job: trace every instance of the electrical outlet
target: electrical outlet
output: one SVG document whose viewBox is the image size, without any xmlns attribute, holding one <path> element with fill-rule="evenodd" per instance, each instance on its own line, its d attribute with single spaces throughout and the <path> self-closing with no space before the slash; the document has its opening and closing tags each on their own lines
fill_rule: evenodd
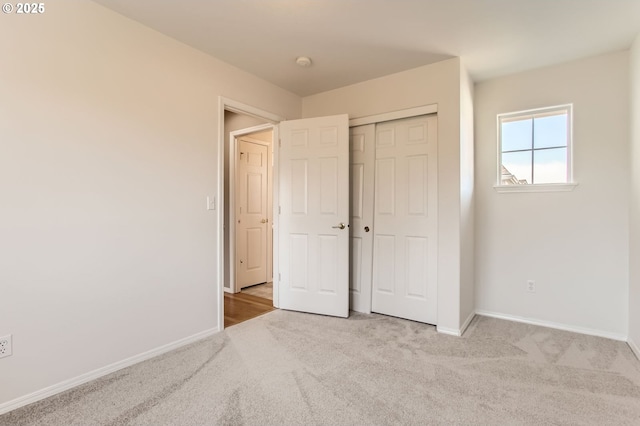
<svg viewBox="0 0 640 426">
<path fill-rule="evenodd" d="M 531 293 L 535 293 L 536 291 L 536 285 L 534 280 L 528 280 L 526 286 L 526 291 Z"/>
<path fill-rule="evenodd" d="M 10 335 L 6 335 L 8 336 L 4 336 L 0 337 L 0 358 L 6 357 L 12 355 L 12 336 Z"/>
</svg>

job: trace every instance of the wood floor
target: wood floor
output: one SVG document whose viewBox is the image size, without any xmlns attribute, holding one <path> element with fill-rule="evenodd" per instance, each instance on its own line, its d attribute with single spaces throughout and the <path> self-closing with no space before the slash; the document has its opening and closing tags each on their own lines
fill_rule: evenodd
<svg viewBox="0 0 640 426">
<path fill-rule="evenodd" d="M 271 311 L 275 309 L 271 300 L 240 292 L 235 294 L 229 293 L 224 293 L 224 324 L 225 328 L 258 316 Z"/>
<path fill-rule="evenodd" d="M 249 294 L 260 297 L 266 299 L 273 300 L 273 282 L 269 282 L 265 283 L 243 288 L 241 291 L 243 293 Z"/>
</svg>

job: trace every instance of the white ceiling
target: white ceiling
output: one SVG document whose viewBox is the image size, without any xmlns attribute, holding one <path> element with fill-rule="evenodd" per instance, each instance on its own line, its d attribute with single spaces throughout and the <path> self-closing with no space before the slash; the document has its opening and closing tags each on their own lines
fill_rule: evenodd
<svg viewBox="0 0 640 426">
<path fill-rule="evenodd" d="M 627 49 L 640 29 L 640 0 L 208 0 L 93 0 L 98 3 L 299 95 L 304 96 L 424 65 L 459 55 L 474 79 L 478 81 L 515 72 L 611 51 Z M 310 68 L 297 67 L 295 58 L 302 55 L 310 56 L 314 62 Z"/>
</svg>

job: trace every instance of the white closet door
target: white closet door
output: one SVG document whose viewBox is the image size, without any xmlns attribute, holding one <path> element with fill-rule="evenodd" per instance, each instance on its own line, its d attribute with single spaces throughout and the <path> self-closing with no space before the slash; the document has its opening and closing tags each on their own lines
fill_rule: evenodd
<svg viewBox="0 0 640 426">
<path fill-rule="evenodd" d="M 378 124 L 376 128 L 374 232 L 374 245 L 372 311 L 427 323 L 435 324 L 437 317 L 437 116 L 422 116 Z"/>
<path fill-rule="evenodd" d="M 356 312 L 371 313 L 371 283 L 373 248 L 373 209 L 374 187 L 375 135 L 375 124 L 350 128 L 350 198 L 350 277 L 349 283 L 350 293 L 350 308 Z"/>
</svg>

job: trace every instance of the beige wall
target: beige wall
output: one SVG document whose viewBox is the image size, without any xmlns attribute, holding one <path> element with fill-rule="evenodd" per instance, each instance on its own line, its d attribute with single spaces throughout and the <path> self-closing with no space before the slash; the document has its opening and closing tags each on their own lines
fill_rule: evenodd
<svg viewBox="0 0 640 426">
<path fill-rule="evenodd" d="M 460 119 L 460 60 L 456 58 L 445 61 L 303 98 L 303 117 L 310 117 L 346 113 L 352 118 L 361 117 L 425 105 L 438 104 L 438 154 L 439 158 L 438 183 L 439 234 L 438 248 L 438 329 L 442 331 L 455 332 L 459 331 L 461 323 L 460 299 L 461 241 L 460 226 L 461 222 L 460 199 L 460 134 L 461 130 Z"/>
<path fill-rule="evenodd" d="M 560 327 L 622 339 L 627 337 L 629 256 L 628 243 L 629 219 L 629 163 L 628 159 L 629 123 L 629 73 L 628 52 L 618 52 L 477 83 L 475 92 L 476 170 L 476 308 L 482 312 L 527 319 Z M 573 192 L 547 193 L 498 193 L 492 188 L 496 181 L 497 160 L 496 114 L 567 103 L 574 103 L 574 177 L 579 184 Z M 537 293 L 525 293 L 525 284 L 528 279 L 536 280 Z"/>
<path fill-rule="evenodd" d="M 13 334 L 14 355 L 0 361 L 0 404 L 190 336 L 218 329 L 217 234 L 217 211 L 206 211 L 205 198 L 217 192 L 218 96 L 222 96 L 294 119 L 300 115 L 302 99 L 90 2 L 56 1 L 42 16 L 4 15 L 0 27 L 0 190 L 0 335 Z"/>
<path fill-rule="evenodd" d="M 636 38 L 631 50 L 631 65 L 630 69 L 631 85 L 631 171 L 632 175 L 631 183 L 630 218 L 630 268 L 629 317 L 629 342 L 636 352 L 636 354 L 640 359 L 640 263 L 637 259 L 640 259 L 640 33 Z"/>
</svg>

